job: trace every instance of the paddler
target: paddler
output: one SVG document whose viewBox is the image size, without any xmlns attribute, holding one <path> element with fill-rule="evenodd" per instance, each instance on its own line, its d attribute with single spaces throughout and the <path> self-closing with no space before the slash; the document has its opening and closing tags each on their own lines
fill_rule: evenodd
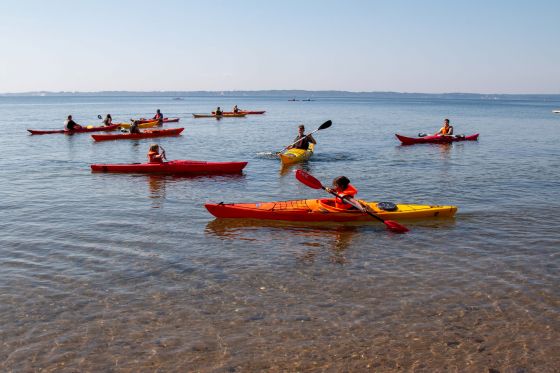
<svg viewBox="0 0 560 373">
<path fill-rule="evenodd" d="M 141 133 L 140 129 L 139 128 L 139 122 L 136 120 L 132 120 L 132 122 L 129 131 L 132 134 L 136 134 Z"/>
<path fill-rule="evenodd" d="M 103 121 L 103 125 L 106 126 L 111 126 L 112 124 L 112 119 L 111 114 L 107 114 L 105 119 Z"/>
<path fill-rule="evenodd" d="M 332 188 L 325 188 L 329 192 L 333 192 L 337 193 L 340 197 L 335 197 L 335 207 L 342 209 L 349 209 L 354 208 L 351 204 L 347 203 L 341 197 L 347 197 L 353 199 L 358 192 L 356 188 L 350 184 L 350 180 L 344 176 L 339 176 L 333 180 Z"/>
<path fill-rule="evenodd" d="M 161 109 L 157 109 L 155 116 L 151 119 L 153 119 L 158 121 L 158 125 L 161 125 L 163 123 L 163 119 L 164 117 L 160 110 Z"/>
<path fill-rule="evenodd" d="M 65 126 L 67 130 L 71 131 L 79 129 L 83 128 L 82 127 L 74 121 L 73 122 L 72 115 L 68 115 L 67 119 L 65 122 Z"/>
<path fill-rule="evenodd" d="M 446 135 L 453 135 L 453 128 L 454 127 L 450 126 L 450 122 L 449 119 L 445 119 L 444 122 L 444 126 L 436 133 L 433 135 L 441 135 L 445 136 Z"/>
<path fill-rule="evenodd" d="M 235 114 L 239 113 L 239 109 L 237 105 L 235 105 L 232 110 L 234 114 Z"/>
<path fill-rule="evenodd" d="M 147 155 L 149 162 L 150 163 L 162 163 L 165 157 L 165 152 L 159 153 L 159 149 L 160 149 L 158 144 L 152 144 L 149 149 L 149 151 Z"/>
<path fill-rule="evenodd" d="M 309 144 L 310 143 L 316 144 L 316 141 L 311 134 L 307 135 L 304 134 L 305 130 L 304 124 L 300 124 L 298 128 L 298 135 L 294 140 L 295 144 L 291 146 L 289 147 L 291 148 L 308 150 Z"/>
<path fill-rule="evenodd" d="M 223 113 L 223 112 L 220 107 L 217 107 L 215 111 L 215 115 L 217 116 L 221 116 Z"/>
</svg>

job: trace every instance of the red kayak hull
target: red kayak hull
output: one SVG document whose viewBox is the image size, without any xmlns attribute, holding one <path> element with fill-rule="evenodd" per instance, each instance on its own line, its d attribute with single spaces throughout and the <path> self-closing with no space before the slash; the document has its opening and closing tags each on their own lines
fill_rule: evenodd
<svg viewBox="0 0 560 373">
<path fill-rule="evenodd" d="M 120 124 L 115 124 L 108 126 L 103 126 L 88 128 L 82 128 L 71 131 L 69 130 L 34 130 L 28 129 L 27 131 L 33 135 L 56 134 L 67 134 L 69 135 L 77 133 L 94 132 L 108 131 L 112 131 L 117 130 Z"/>
<path fill-rule="evenodd" d="M 124 164 L 95 164 L 91 165 L 92 172 L 130 173 L 168 174 L 230 174 L 241 173 L 247 162 L 211 162 L 187 160 L 177 160 L 162 163 Z"/>
<path fill-rule="evenodd" d="M 136 133 L 132 134 L 128 133 L 118 134 L 108 134 L 92 135 L 92 138 L 96 141 L 117 140 L 130 139 L 134 140 L 135 139 L 154 138 L 158 137 L 175 136 L 180 135 L 184 128 L 172 128 L 170 129 L 150 130 L 146 130 L 141 133 Z"/>
<path fill-rule="evenodd" d="M 410 145 L 422 143 L 429 143 L 442 144 L 454 142 L 467 141 L 474 141 L 478 140 L 479 133 L 468 136 L 460 137 L 435 135 L 422 137 L 412 138 L 397 134 L 394 135 L 400 140 L 403 145 Z"/>
<path fill-rule="evenodd" d="M 255 115 L 257 115 L 263 114 L 267 111 L 249 111 L 241 110 L 236 113 L 240 114 Z M 234 112 L 223 112 L 223 114 L 234 114 Z M 214 110 L 212 113 L 213 114 L 215 114 Z"/>
<path fill-rule="evenodd" d="M 166 123 L 179 122 L 180 118 L 163 118 L 163 123 Z M 156 119 L 140 119 L 138 120 L 139 124 L 151 122 L 155 120 Z"/>
</svg>

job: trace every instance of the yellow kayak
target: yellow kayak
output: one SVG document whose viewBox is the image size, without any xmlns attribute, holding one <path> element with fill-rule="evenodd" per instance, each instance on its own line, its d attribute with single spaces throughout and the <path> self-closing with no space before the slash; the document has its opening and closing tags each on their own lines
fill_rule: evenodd
<svg viewBox="0 0 560 373">
<path fill-rule="evenodd" d="M 280 155 L 281 162 L 285 165 L 299 163 L 307 160 L 313 155 L 314 149 L 314 143 L 310 143 L 307 150 L 301 149 L 297 149 L 295 148 L 289 149 Z"/>
<path fill-rule="evenodd" d="M 287 221 L 323 222 L 329 221 L 338 222 L 371 221 L 371 217 L 355 209 L 340 209 L 335 206 L 334 199 L 312 199 L 310 200 L 299 200 L 274 202 L 205 204 L 205 206 L 212 215 L 219 218 L 234 218 L 282 220 Z M 444 218 L 454 217 L 458 207 L 449 205 L 427 205 L 405 204 L 395 204 L 387 202 L 374 202 L 360 201 L 372 210 L 379 218 L 396 220 L 411 219 Z"/>
<path fill-rule="evenodd" d="M 155 127 L 158 125 L 158 121 L 156 120 L 148 122 L 139 124 L 138 128 L 148 128 Z M 131 123 L 121 123 L 120 126 L 122 128 L 129 128 L 131 127 Z"/>
</svg>

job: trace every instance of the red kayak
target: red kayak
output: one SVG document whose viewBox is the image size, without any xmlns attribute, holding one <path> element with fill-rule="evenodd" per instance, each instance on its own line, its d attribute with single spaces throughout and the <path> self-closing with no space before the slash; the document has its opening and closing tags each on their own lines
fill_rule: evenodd
<svg viewBox="0 0 560 373">
<path fill-rule="evenodd" d="M 163 123 L 166 123 L 179 122 L 180 118 L 163 118 Z M 143 118 L 138 120 L 139 124 L 151 122 L 155 120 L 156 119 L 147 119 Z"/>
<path fill-rule="evenodd" d="M 240 110 L 236 113 L 239 114 L 255 115 L 262 114 L 263 114 L 267 111 L 252 111 Z M 235 113 L 233 112 L 222 112 L 223 114 L 227 114 L 230 115 Z M 215 114 L 214 110 L 212 113 L 213 114 Z"/>
<path fill-rule="evenodd" d="M 131 133 L 113 134 L 108 134 L 92 135 L 92 138 L 96 141 L 114 140 L 129 139 L 138 139 L 151 138 L 171 136 L 176 136 L 180 134 L 185 128 L 172 128 L 170 129 L 150 130 L 146 130 L 140 133 L 136 133 L 132 134 Z"/>
<path fill-rule="evenodd" d="M 211 162 L 188 160 L 176 160 L 167 162 L 159 163 L 110 164 L 92 164 L 91 168 L 93 172 L 135 173 L 166 174 L 228 174 L 241 173 L 247 162 Z"/>
<path fill-rule="evenodd" d="M 92 128 L 83 127 L 78 129 L 72 130 L 66 130 L 68 129 L 60 130 L 32 130 L 28 129 L 27 131 L 33 135 L 56 134 L 65 134 L 72 135 L 70 134 L 89 132 L 112 131 L 117 130 L 120 124 L 115 124 L 108 126 L 90 127 Z"/>
<path fill-rule="evenodd" d="M 438 144 L 455 142 L 464 141 L 474 141 L 478 140 L 479 133 L 468 136 L 454 135 L 446 136 L 448 135 L 433 135 L 422 137 L 417 137 L 413 138 L 404 136 L 397 134 L 394 135 L 401 141 L 403 145 L 409 145 L 423 143 L 434 143 Z"/>
</svg>

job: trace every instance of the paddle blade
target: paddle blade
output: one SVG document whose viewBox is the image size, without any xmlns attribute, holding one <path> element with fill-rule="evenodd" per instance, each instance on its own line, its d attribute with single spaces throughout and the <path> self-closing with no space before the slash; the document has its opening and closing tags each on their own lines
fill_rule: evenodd
<svg viewBox="0 0 560 373">
<path fill-rule="evenodd" d="M 318 130 L 320 130 L 328 128 L 332 125 L 332 121 L 330 120 L 329 120 L 325 122 L 319 127 L 318 126 Z"/>
<path fill-rule="evenodd" d="M 387 229 L 388 229 L 395 233 L 405 233 L 409 231 L 410 230 L 406 227 L 397 223 L 397 222 L 389 220 L 385 220 L 384 223 Z"/>
<path fill-rule="evenodd" d="M 322 189 L 323 187 L 320 181 L 311 175 L 306 172 L 302 170 L 296 170 L 295 175 L 296 179 L 307 186 L 312 188 L 315 189 Z"/>
<path fill-rule="evenodd" d="M 102 119 L 102 116 L 98 114 L 97 118 L 98 116 L 98 119 Z"/>
</svg>

